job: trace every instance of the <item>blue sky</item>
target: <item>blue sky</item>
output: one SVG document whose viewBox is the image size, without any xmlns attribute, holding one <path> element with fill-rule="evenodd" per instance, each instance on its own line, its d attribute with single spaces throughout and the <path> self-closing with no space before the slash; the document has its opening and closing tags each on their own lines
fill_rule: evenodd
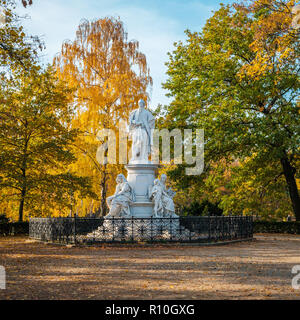
<svg viewBox="0 0 300 320">
<path fill-rule="evenodd" d="M 212 11 L 218 9 L 220 1 L 225 4 L 235 2 L 231 0 L 127 0 L 34 0 L 32 6 L 25 9 L 20 7 L 18 11 L 22 14 L 27 13 L 31 18 L 25 20 L 25 27 L 30 34 L 41 36 L 46 44 L 46 49 L 43 53 L 45 61 L 51 62 L 55 54 L 60 51 L 62 42 L 68 39 L 73 40 L 78 25 L 82 19 L 93 19 L 111 16 L 119 17 L 124 23 L 128 34 L 128 38 L 138 40 L 140 44 L 140 50 L 146 54 L 154 84 L 151 95 L 150 107 L 155 107 L 158 103 L 167 104 L 169 100 L 166 95 L 160 84 L 166 80 L 166 68 L 165 63 L 168 59 L 167 52 L 173 51 L 173 42 L 185 39 L 184 30 L 200 31 L 206 20 L 212 15 Z"/>
</svg>

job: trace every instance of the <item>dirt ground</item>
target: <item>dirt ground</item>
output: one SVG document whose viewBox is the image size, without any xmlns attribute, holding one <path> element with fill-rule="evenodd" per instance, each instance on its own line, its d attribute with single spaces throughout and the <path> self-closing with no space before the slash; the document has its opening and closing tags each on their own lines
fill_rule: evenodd
<svg viewBox="0 0 300 320">
<path fill-rule="evenodd" d="M 242 242 L 219 246 L 162 246 L 146 247 L 126 246 L 70 247 L 36 242 L 25 237 L 0 237 L 0 264 L 6 268 L 6 290 L 0 290 L 0 300 L 7 299 L 161 299 L 300 299 L 300 290 L 292 289 L 291 282 L 293 276 L 291 270 L 294 265 L 300 265 L 300 236 L 284 235 L 256 235 L 253 242 Z"/>
</svg>

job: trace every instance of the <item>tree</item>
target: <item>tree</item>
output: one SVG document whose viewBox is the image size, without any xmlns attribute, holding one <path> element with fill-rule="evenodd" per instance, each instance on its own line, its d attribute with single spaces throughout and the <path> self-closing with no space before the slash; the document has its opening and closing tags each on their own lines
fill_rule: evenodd
<svg viewBox="0 0 300 320">
<path fill-rule="evenodd" d="M 281 219 L 285 218 L 292 213 L 292 206 L 290 201 L 286 183 L 278 161 L 274 162 L 270 159 L 267 165 L 262 168 L 260 158 L 255 155 L 253 158 L 249 158 L 235 166 L 231 167 L 226 178 L 223 180 L 223 184 L 226 188 L 227 192 L 223 192 L 219 206 L 224 209 L 225 213 L 238 214 L 250 214 L 259 216 L 264 219 Z"/>
<path fill-rule="evenodd" d="M 255 17 L 250 26 L 253 33 L 253 41 L 250 45 L 251 50 L 255 53 L 252 60 L 245 64 L 241 70 L 241 76 L 244 73 L 253 78 L 262 76 L 272 72 L 275 64 L 277 69 L 284 68 L 285 64 L 297 63 L 299 56 L 299 17 L 300 9 L 296 7 L 296 1 L 268 0 L 254 0 L 249 5 L 239 4 L 234 4 L 235 8 Z"/>
<path fill-rule="evenodd" d="M 20 18 L 14 11 L 16 4 L 15 0 L 0 0 L 0 8 L 2 8 L 0 26 L 0 61 L 1 71 L 7 73 L 19 71 L 20 72 L 30 72 L 34 66 L 34 62 L 37 62 L 37 58 L 38 50 L 42 50 L 44 46 L 38 37 L 34 36 L 29 36 L 25 34 L 23 26 L 20 23 Z M 23 1 L 24 6 L 30 5 L 32 1 Z"/>
<path fill-rule="evenodd" d="M 181 171 L 180 166 L 174 171 L 175 177 L 185 183 L 191 179 L 201 184 L 214 165 L 221 161 L 226 161 L 227 165 L 239 161 L 239 163 L 248 162 L 249 176 L 243 171 L 244 182 L 251 180 L 250 176 L 257 173 L 258 168 L 267 174 L 260 175 L 266 188 L 271 187 L 274 183 L 267 183 L 270 179 L 274 182 L 279 181 L 278 176 L 284 175 L 294 213 L 297 219 L 300 220 L 300 200 L 295 179 L 299 173 L 299 114 L 299 106 L 296 101 L 299 94 L 299 42 L 298 31 L 292 27 L 294 1 L 257 0 L 251 2 L 249 6 L 222 6 L 207 22 L 202 31 L 193 33 L 187 31 L 187 43 L 175 42 L 175 50 L 169 54 L 168 71 L 169 78 L 164 85 L 173 99 L 170 105 L 165 107 L 164 114 L 168 114 L 162 126 L 175 127 L 197 127 L 205 129 L 205 160 L 206 164 L 204 177 L 181 177 L 177 173 Z M 236 170 L 234 174 L 242 172 Z M 281 17 L 283 22 L 279 23 Z"/>
<path fill-rule="evenodd" d="M 152 83 L 145 55 L 139 51 L 139 43 L 135 41 L 128 41 L 128 36 L 124 29 L 123 23 L 119 19 L 107 18 L 91 21 L 84 21 L 80 24 L 76 33 L 76 39 L 72 42 L 68 41 L 63 44 L 61 52 L 55 59 L 54 63 L 60 78 L 66 81 L 75 88 L 73 101 L 77 108 L 77 112 L 72 123 L 73 127 L 80 130 L 81 134 L 74 144 L 74 151 L 79 159 L 71 170 L 83 172 L 88 176 L 93 177 L 94 191 L 99 195 L 100 201 L 101 214 L 105 215 L 107 211 L 106 202 L 107 193 L 112 191 L 115 181 L 116 174 L 124 169 L 122 165 L 100 164 L 96 162 L 96 154 L 99 143 L 96 138 L 99 131 L 104 128 L 118 131 L 118 124 L 120 119 L 127 120 L 130 112 L 140 98 L 147 98 L 147 87 Z"/>
<path fill-rule="evenodd" d="M 1 202 L 18 202 L 19 221 L 23 221 L 24 209 L 32 214 L 49 214 L 57 205 L 63 207 L 70 206 L 70 189 L 79 192 L 84 196 L 94 196 L 90 191 L 88 179 L 66 172 L 66 167 L 76 159 L 71 151 L 71 145 L 76 137 L 78 131 L 69 128 L 70 118 L 73 111 L 69 103 L 69 97 L 70 91 L 62 81 L 58 81 L 52 69 L 48 68 L 44 71 L 16 76 L 10 79 L 2 78 L 0 89 L 0 176 Z"/>
</svg>

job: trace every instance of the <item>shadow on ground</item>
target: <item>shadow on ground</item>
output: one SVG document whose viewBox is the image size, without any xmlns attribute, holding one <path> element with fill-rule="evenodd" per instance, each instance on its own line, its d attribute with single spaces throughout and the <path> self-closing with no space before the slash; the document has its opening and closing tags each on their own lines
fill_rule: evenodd
<svg viewBox="0 0 300 320">
<path fill-rule="evenodd" d="M 291 286 L 292 275 L 291 270 L 295 264 L 300 264 L 300 236 L 268 235 L 257 235 L 255 241 L 231 244 L 224 246 L 189 246 L 119 247 L 104 246 L 92 247 L 67 247 L 36 242 L 24 237 L 0 237 L 0 265 L 5 266 L 7 277 L 7 290 L 0 290 L 0 299 L 300 299 L 300 290 L 293 290 Z"/>
</svg>

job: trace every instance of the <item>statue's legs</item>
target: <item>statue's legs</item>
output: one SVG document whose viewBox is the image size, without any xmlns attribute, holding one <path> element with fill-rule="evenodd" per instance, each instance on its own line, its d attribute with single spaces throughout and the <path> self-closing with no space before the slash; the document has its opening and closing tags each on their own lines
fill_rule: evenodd
<svg viewBox="0 0 300 320">
<path fill-rule="evenodd" d="M 122 207 L 120 205 L 116 204 L 112 204 L 110 208 L 109 214 L 105 217 L 107 218 L 112 217 L 120 217 L 121 213 L 121 211 Z"/>
<path fill-rule="evenodd" d="M 164 196 L 163 195 L 162 202 L 163 210 L 164 212 L 164 216 L 170 216 L 174 214 L 175 212 L 174 203 L 172 199 L 168 197 Z"/>
<path fill-rule="evenodd" d="M 132 137 L 132 157 L 131 161 L 138 160 L 148 160 L 149 141 L 148 136 L 146 130 L 139 128 L 138 128 L 133 132 Z"/>
<path fill-rule="evenodd" d="M 111 208 L 112 204 L 112 203 L 114 196 L 111 196 L 106 199 L 108 207 Z"/>
</svg>

